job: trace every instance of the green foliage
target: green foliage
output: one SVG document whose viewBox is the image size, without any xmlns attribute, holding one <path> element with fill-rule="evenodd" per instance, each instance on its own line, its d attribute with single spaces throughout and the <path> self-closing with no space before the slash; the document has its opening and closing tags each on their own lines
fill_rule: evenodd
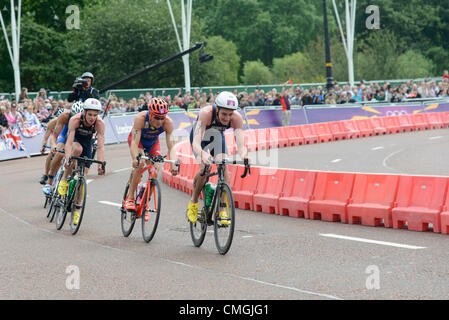
<svg viewBox="0 0 449 320">
<path fill-rule="evenodd" d="M 402 54 L 402 50 L 403 44 L 392 31 L 379 30 L 375 31 L 372 31 L 369 36 L 365 41 L 361 41 L 359 46 L 360 50 L 355 59 L 355 77 L 358 79 L 374 80 L 389 79 L 395 79 L 399 74 L 397 62 L 397 58 Z"/>
<path fill-rule="evenodd" d="M 178 46 L 166 1 L 142 0 L 22 0 L 21 41 L 21 66 L 22 84 L 32 91 L 48 85 L 53 90 L 70 90 L 73 79 L 85 71 L 92 71 L 96 77 L 95 87 L 100 88 L 179 52 Z M 205 51 L 214 55 L 214 60 L 199 65 L 197 51 L 190 55 L 191 86 L 228 85 L 243 83 L 268 83 L 272 81 L 282 83 L 289 78 L 296 82 L 323 82 L 325 78 L 322 1 L 309 0 L 194 0 L 193 5 L 191 44 L 204 40 L 209 41 Z M 354 59 L 355 78 L 370 80 L 414 77 L 418 75 L 439 76 L 449 65 L 449 1 L 433 0 L 357 0 Z M 120 86 L 120 88 L 142 87 L 184 87 L 184 68 L 181 58 Z M 340 82 L 348 80 L 347 61 L 331 3 L 327 0 L 333 77 Z M 0 91 L 11 91 L 13 86 L 13 73 L 3 34 L 0 34 Z M 80 7 L 81 30 L 67 30 L 65 24 L 69 14 L 65 11 L 70 4 Z M 368 30 L 364 24 L 369 15 L 364 10 L 370 5 L 379 6 L 381 30 Z M 10 0 L 0 0 L 0 9 L 8 29 L 10 22 Z M 180 1 L 171 1 L 180 34 Z M 344 1 L 338 1 L 341 20 L 344 24 Z"/>
<path fill-rule="evenodd" d="M 66 43 L 66 35 L 57 32 L 51 28 L 36 23 L 31 15 L 25 15 L 22 20 L 21 27 L 21 43 L 20 60 L 21 82 L 23 87 L 32 88 L 36 88 L 45 87 L 54 90 L 59 90 L 62 85 L 70 85 L 71 79 L 67 75 L 67 70 L 70 70 L 72 66 L 72 59 L 67 53 L 68 49 Z M 14 81 L 6 81 L 13 78 L 13 72 L 9 56 L 7 53 L 6 46 L 1 47 L 3 53 L 0 55 L 1 63 L 5 66 L 0 73 L 0 77 L 5 86 L 0 88 L 0 91 L 13 91 L 13 85 Z"/>
<path fill-rule="evenodd" d="M 236 45 L 229 41 L 224 40 L 221 36 L 214 36 L 213 37 L 206 39 L 207 45 L 205 51 L 214 57 L 212 61 L 201 64 L 198 61 L 198 52 L 191 54 L 190 61 L 192 86 L 222 86 L 239 85 L 238 74 L 240 63 L 240 58 L 237 53 L 237 49 Z"/>
<path fill-rule="evenodd" d="M 398 72 L 396 78 L 410 78 L 414 79 L 427 77 L 435 69 L 435 65 L 432 61 L 421 54 L 413 50 L 409 50 L 401 55 L 397 59 L 397 70 Z"/>
<path fill-rule="evenodd" d="M 273 76 L 269 68 L 263 64 L 264 63 L 259 60 L 255 61 L 251 61 L 245 62 L 243 69 L 242 84 L 269 84 L 273 83 Z"/>
<path fill-rule="evenodd" d="M 274 59 L 272 71 L 273 75 L 273 79 L 275 83 L 283 83 L 289 79 L 294 83 L 298 83 L 305 82 L 307 78 L 306 69 L 309 61 L 305 55 L 301 52 L 297 52 L 290 55 L 287 55 L 282 58 L 276 58 Z"/>
</svg>

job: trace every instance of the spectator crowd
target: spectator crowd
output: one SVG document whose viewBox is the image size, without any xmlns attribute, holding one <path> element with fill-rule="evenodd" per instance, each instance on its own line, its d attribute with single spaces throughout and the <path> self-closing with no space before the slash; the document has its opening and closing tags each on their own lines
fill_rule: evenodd
<svg viewBox="0 0 449 320">
<path fill-rule="evenodd" d="M 417 98 L 428 98 L 449 97 L 449 73 L 446 69 L 440 82 L 431 79 L 418 82 L 411 80 L 394 86 L 387 82 L 381 85 L 375 82 L 360 81 L 351 88 L 348 83 L 342 86 L 336 84 L 327 91 L 320 85 L 307 88 L 286 82 L 281 91 L 274 88 L 266 91 L 257 87 L 253 92 L 236 89 L 232 90 L 239 100 L 240 107 L 252 107 L 283 106 L 283 110 L 289 110 L 291 106 L 298 106 L 322 104 L 339 104 L 369 102 L 401 102 Z M 0 131 L 16 124 L 24 124 L 25 122 L 46 123 L 52 118 L 59 108 L 68 108 L 71 104 L 66 100 L 56 99 L 52 97 L 47 97 L 47 90 L 41 88 L 34 99 L 29 98 L 27 90 L 25 87 L 19 97 L 18 102 L 0 97 Z M 176 107 L 186 110 L 200 108 L 208 104 L 213 104 L 216 96 L 211 89 L 207 92 L 202 92 L 195 90 L 191 93 L 180 90 L 173 96 L 163 91 L 159 98 L 164 98 L 172 108 Z M 133 98 L 127 101 L 122 98 L 117 98 L 113 93 L 107 98 L 100 99 L 105 106 L 109 102 L 108 113 L 112 114 L 116 113 L 133 112 L 145 110 L 152 96 L 148 91 L 137 98 Z"/>
</svg>

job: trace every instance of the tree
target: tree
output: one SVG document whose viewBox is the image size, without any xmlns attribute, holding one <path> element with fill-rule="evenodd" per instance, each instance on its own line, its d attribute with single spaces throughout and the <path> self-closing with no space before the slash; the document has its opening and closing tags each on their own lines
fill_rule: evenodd
<svg viewBox="0 0 449 320">
<path fill-rule="evenodd" d="M 402 40 L 398 39 L 394 32 L 386 30 L 377 30 L 371 32 L 368 38 L 364 41 L 360 41 L 359 50 L 356 55 L 354 63 L 355 67 L 355 79 L 377 80 L 388 79 L 403 78 L 400 74 L 397 63 L 397 59 L 402 53 L 403 44 Z"/>
<path fill-rule="evenodd" d="M 82 69 L 74 70 L 78 74 L 83 71 L 91 71 L 96 77 L 97 85 L 100 89 L 141 69 L 178 53 L 179 49 L 175 35 L 167 4 L 163 2 L 156 3 L 149 0 L 135 1 L 131 2 L 116 0 L 110 0 L 107 7 L 99 5 L 87 8 L 84 11 L 81 30 L 70 30 L 71 47 L 78 56 L 78 65 L 83 65 Z M 140 76 L 120 86 L 122 88 L 135 88 L 178 87 L 184 85 L 184 76 L 182 60 L 178 59 Z M 191 37 L 193 43 L 200 38 L 202 27 L 197 18 L 192 18 Z M 179 15 L 179 6 L 173 6 L 175 17 Z"/>
<path fill-rule="evenodd" d="M 201 64 L 198 61 L 198 52 L 191 54 L 192 85 L 201 87 L 204 86 L 229 86 L 238 84 L 238 73 L 240 66 L 240 58 L 237 53 L 237 47 L 232 42 L 224 40 L 221 36 L 214 36 L 213 37 L 206 39 L 207 45 L 205 49 L 206 52 L 213 55 L 214 57 L 212 61 Z"/>
<path fill-rule="evenodd" d="M 274 58 L 272 70 L 273 78 L 274 83 L 283 83 L 289 79 L 294 83 L 306 82 L 309 75 L 306 74 L 307 64 L 308 66 L 310 62 L 304 54 L 300 52 L 299 52 L 287 55 L 282 58 Z"/>
<path fill-rule="evenodd" d="M 428 77 L 430 75 L 431 75 L 435 67 L 434 63 L 432 61 L 421 54 L 413 50 L 409 50 L 397 58 L 398 71 L 398 75 L 401 78 L 412 79 Z"/>
<path fill-rule="evenodd" d="M 24 14 L 21 24 L 21 40 L 20 63 L 21 78 L 22 86 L 29 88 L 29 91 L 37 90 L 42 87 L 49 88 L 56 91 L 62 90 L 74 80 L 68 72 L 73 66 L 73 60 L 69 53 L 66 42 L 66 35 L 57 32 L 51 28 L 36 23 L 31 15 Z M 2 89 L 8 91 L 13 91 L 13 72 L 9 57 L 6 50 L 6 46 L 0 46 L 0 63 L 4 66 L 0 75 L 4 87 Z"/>
<path fill-rule="evenodd" d="M 269 84 L 273 83 L 273 77 L 271 72 L 269 68 L 263 64 L 264 63 L 259 60 L 255 61 L 249 61 L 244 64 L 243 71 L 242 82 L 245 84 Z"/>
</svg>

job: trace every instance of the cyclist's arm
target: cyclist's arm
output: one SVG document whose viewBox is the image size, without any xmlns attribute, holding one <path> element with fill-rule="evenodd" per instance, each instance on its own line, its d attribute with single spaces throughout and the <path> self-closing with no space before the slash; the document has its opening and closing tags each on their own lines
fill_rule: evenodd
<svg viewBox="0 0 449 320">
<path fill-rule="evenodd" d="M 56 125 L 50 140 L 51 142 L 51 147 L 53 148 L 56 146 L 57 138 L 62 130 L 68 119 L 67 120 L 68 114 L 66 113 L 62 113 L 57 119 Z"/>
<path fill-rule="evenodd" d="M 139 145 L 141 137 L 141 131 L 144 125 L 145 119 L 140 116 L 140 114 L 139 114 L 135 117 L 134 122 L 134 124 L 131 133 L 131 142 L 130 151 L 133 162 L 133 168 L 137 167 L 137 161 L 136 159 L 139 153 Z"/>
<path fill-rule="evenodd" d="M 41 152 L 45 151 L 44 150 L 44 147 L 46 144 L 51 134 L 55 127 L 57 120 L 57 118 L 55 118 L 50 121 L 47 126 L 47 129 L 43 138 L 42 143 Z"/>
<path fill-rule="evenodd" d="M 164 125 L 164 130 L 166 134 L 166 142 L 168 151 L 167 152 L 171 160 L 176 160 L 177 158 L 176 152 L 174 148 L 174 136 L 173 138 L 174 125 L 173 121 L 169 118 L 167 117 L 165 122 Z"/>
<path fill-rule="evenodd" d="M 207 110 L 203 110 L 201 111 L 200 111 L 198 119 L 195 128 L 194 127 L 193 138 L 192 147 L 195 152 L 201 160 L 205 157 L 208 158 L 209 156 L 207 153 L 202 150 L 201 143 L 202 140 L 205 132 L 206 124 L 211 122 L 211 115 L 209 111 Z M 205 153 L 205 155 L 202 154 Z"/>
<path fill-rule="evenodd" d="M 234 129 L 234 135 L 236 142 L 238 152 L 242 160 L 243 159 L 247 159 L 248 157 L 247 149 L 244 142 L 243 125 L 243 120 L 241 116 L 239 116 L 234 119 L 232 124 Z"/>
<path fill-rule="evenodd" d="M 95 130 L 96 128 L 97 147 L 98 145 L 97 153 L 97 157 L 98 161 L 104 161 L 104 140 L 105 128 L 105 124 L 102 120 L 98 118 Z"/>
</svg>

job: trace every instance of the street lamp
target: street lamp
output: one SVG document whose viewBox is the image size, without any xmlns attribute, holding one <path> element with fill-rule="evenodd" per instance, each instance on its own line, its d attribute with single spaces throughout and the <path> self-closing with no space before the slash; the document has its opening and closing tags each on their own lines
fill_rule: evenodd
<svg viewBox="0 0 449 320">
<path fill-rule="evenodd" d="M 332 75 L 332 66 L 330 52 L 329 36 L 328 31 L 327 7 L 327 5 L 326 0 L 323 0 L 323 12 L 324 28 L 325 48 L 325 52 L 326 74 L 326 89 L 328 90 L 334 86 L 334 83 Z"/>
</svg>

